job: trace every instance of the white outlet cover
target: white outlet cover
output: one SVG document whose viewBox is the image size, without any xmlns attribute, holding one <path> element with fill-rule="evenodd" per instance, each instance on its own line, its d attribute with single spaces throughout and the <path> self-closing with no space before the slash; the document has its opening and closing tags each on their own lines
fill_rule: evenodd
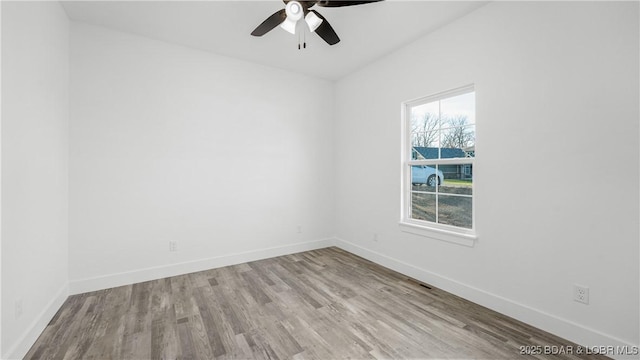
<svg viewBox="0 0 640 360">
<path fill-rule="evenodd" d="M 573 290 L 573 297 L 574 301 L 586 304 L 589 304 L 589 288 L 585 286 L 574 284 Z"/>
<path fill-rule="evenodd" d="M 178 245 L 176 241 L 170 241 L 169 244 L 169 251 L 173 252 L 177 251 L 178 247 Z"/>
</svg>

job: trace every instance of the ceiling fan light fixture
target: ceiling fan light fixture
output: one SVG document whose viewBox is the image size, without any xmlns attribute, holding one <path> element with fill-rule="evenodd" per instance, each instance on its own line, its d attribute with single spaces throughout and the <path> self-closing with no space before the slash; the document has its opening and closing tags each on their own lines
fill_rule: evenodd
<svg viewBox="0 0 640 360">
<path fill-rule="evenodd" d="M 290 1 L 286 6 L 285 8 L 288 19 L 289 18 L 296 21 L 301 19 L 303 15 L 303 9 L 301 4 L 297 1 Z"/>
<path fill-rule="evenodd" d="M 314 13 L 310 12 L 306 15 L 305 19 L 305 23 L 306 22 L 310 30 L 310 32 L 315 32 L 316 29 L 320 26 L 323 21 L 323 20 Z"/>
<path fill-rule="evenodd" d="M 279 26 L 291 34 L 295 34 L 296 30 L 296 25 L 299 20 L 303 17 L 303 8 L 301 4 L 297 1 L 289 1 L 285 7 L 286 17 L 285 21 Z"/>
<path fill-rule="evenodd" d="M 288 18 L 279 26 L 283 29 L 292 34 L 295 34 L 297 21 L 293 21 Z"/>
<path fill-rule="evenodd" d="M 291 19 L 293 21 L 297 21 L 301 19 L 304 14 L 302 10 L 302 6 L 299 2 L 295 1 L 289 1 L 289 2 L 285 8 L 284 8 L 287 15 L 287 19 Z"/>
</svg>

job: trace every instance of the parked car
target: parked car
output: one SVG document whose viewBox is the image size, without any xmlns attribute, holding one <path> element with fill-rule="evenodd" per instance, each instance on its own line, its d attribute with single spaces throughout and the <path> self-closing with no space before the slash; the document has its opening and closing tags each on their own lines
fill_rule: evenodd
<svg viewBox="0 0 640 360">
<path fill-rule="evenodd" d="M 441 185 L 444 179 L 443 172 L 438 170 L 436 174 L 436 169 L 432 167 L 424 165 L 420 166 L 416 165 L 411 167 L 412 177 L 412 185 L 425 184 L 431 186 Z"/>
</svg>

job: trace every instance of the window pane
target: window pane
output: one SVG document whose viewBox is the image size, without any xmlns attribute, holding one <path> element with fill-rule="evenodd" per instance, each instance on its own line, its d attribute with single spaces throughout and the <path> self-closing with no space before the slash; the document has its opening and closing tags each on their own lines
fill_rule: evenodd
<svg viewBox="0 0 640 360">
<path fill-rule="evenodd" d="M 414 190 L 436 192 L 436 186 L 442 184 L 444 180 L 442 172 L 436 169 L 436 165 L 428 166 L 424 165 L 417 166 L 411 166 L 411 182 L 413 186 Z"/>
<path fill-rule="evenodd" d="M 436 194 L 412 193 L 411 200 L 411 219 L 424 220 L 434 222 L 436 221 Z"/>
<path fill-rule="evenodd" d="M 468 93 L 444 99 L 440 101 L 440 107 L 442 120 L 443 124 L 442 127 L 450 127 L 445 124 L 454 124 L 454 126 L 460 126 L 470 124 L 475 124 L 475 92 Z"/>
<path fill-rule="evenodd" d="M 472 195 L 473 173 L 473 164 L 447 164 L 445 165 L 438 165 L 438 169 L 443 173 L 444 179 L 444 183 L 440 186 L 438 191 L 442 193 Z"/>
<path fill-rule="evenodd" d="M 442 158 L 467 157 L 475 157 L 475 125 L 469 125 L 467 126 L 444 128 L 441 133 Z"/>
<path fill-rule="evenodd" d="M 412 133 L 433 131 L 439 129 L 439 102 L 437 101 L 421 105 L 411 107 L 410 114 L 411 127 L 410 129 Z"/>
<path fill-rule="evenodd" d="M 438 223 L 467 228 L 472 228 L 472 197 L 445 195 L 440 194 L 438 197 Z"/>
</svg>

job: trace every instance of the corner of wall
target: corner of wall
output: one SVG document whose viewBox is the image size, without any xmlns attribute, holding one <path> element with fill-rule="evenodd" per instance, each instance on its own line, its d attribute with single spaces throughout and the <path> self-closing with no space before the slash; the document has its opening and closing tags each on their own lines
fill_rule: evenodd
<svg viewBox="0 0 640 360">
<path fill-rule="evenodd" d="M 23 358 L 45 329 L 48 324 L 58 311 L 66 300 L 69 294 L 69 284 L 67 281 L 52 298 L 44 309 L 40 312 L 36 318 L 19 337 L 17 342 L 10 348 L 6 352 L 1 359 L 19 359 Z"/>
<path fill-rule="evenodd" d="M 2 36 L 1 57 L 2 109 L 0 140 L 3 151 L 0 156 L 0 267 L 3 279 L 0 288 L 0 356 L 4 359 L 22 358 L 42 332 L 68 296 L 68 191 L 68 115 L 69 18 L 59 2 L 1 2 L 0 9 Z M 25 300 L 24 314 L 14 317 L 13 300 Z M 35 172 L 22 171 L 26 162 Z M 41 209 L 37 214 L 22 209 Z M 22 195 L 40 191 L 35 197 Z M 35 235 L 31 229 L 37 229 L 41 232 Z M 39 134 L 33 128 L 42 130 Z M 45 153 L 51 157 L 39 156 Z"/>
</svg>

